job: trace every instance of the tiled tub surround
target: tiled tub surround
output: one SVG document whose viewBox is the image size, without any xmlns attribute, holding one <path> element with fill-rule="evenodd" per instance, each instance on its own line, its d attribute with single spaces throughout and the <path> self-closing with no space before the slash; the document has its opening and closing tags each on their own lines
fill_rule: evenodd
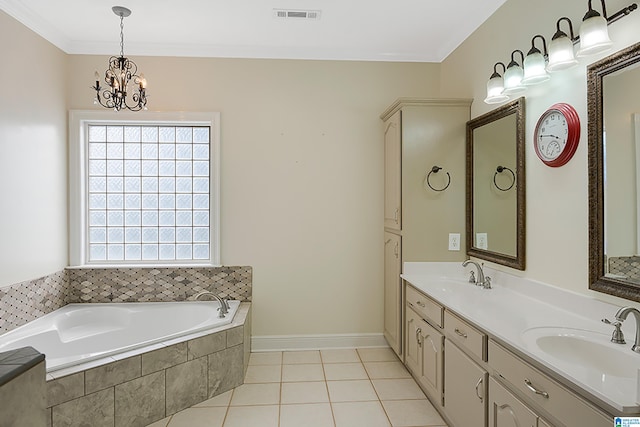
<svg viewBox="0 0 640 427">
<path fill-rule="evenodd" d="M 462 268 L 460 263 L 444 263 L 404 263 L 403 279 L 436 301 L 475 325 L 489 335 L 490 340 L 496 340 L 535 364 L 541 371 L 550 373 L 554 379 L 568 387 L 608 413 L 618 416 L 625 414 L 637 416 L 640 412 L 640 404 L 636 397 L 636 365 L 640 370 L 640 354 L 635 365 L 621 367 L 632 374 L 628 376 L 603 375 L 576 360 L 571 362 L 553 357 L 540 350 L 526 338 L 526 333 L 542 328 L 560 328 L 577 331 L 584 330 L 593 331 L 601 337 L 600 345 L 634 355 L 630 349 L 636 326 L 633 322 L 623 322 L 622 329 L 628 338 L 626 346 L 610 343 L 612 328 L 599 320 L 605 318 L 612 319 L 619 307 L 596 299 L 485 267 L 485 274 L 491 276 L 493 289 L 483 289 L 468 283 L 469 272 L 473 267 Z M 489 353 L 489 364 L 493 357 Z"/>
<path fill-rule="evenodd" d="M 71 303 L 92 302 L 165 302 L 192 299 L 195 294 L 203 290 L 209 290 L 221 296 L 228 296 L 239 301 L 250 302 L 252 291 L 252 268 L 247 266 L 224 266 L 218 267 L 146 268 L 69 268 L 44 277 L 0 288 L 0 334 L 6 332 Z"/>
<path fill-rule="evenodd" d="M 30 347 L 0 353 L 0 427 L 26 426 L 33 427 L 42 427 L 46 426 L 45 407 L 45 372 L 44 355 Z"/>
<path fill-rule="evenodd" d="M 232 323 L 207 333 L 199 333 L 134 351 L 47 375 L 47 415 L 52 427 L 79 425 L 127 427 L 144 426 L 222 393 L 242 384 L 249 358 L 251 321 L 250 303 L 242 303 Z"/>
</svg>

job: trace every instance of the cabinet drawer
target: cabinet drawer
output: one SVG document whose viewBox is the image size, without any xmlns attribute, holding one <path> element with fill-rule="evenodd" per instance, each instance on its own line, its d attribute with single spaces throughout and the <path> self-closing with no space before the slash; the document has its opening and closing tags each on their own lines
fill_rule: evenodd
<svg viewBox="0 0 640 427">
<path fill-rule="evenodd" d="M 442 329 L 443 319 L 443 307 L 411 286 L 409 284 L 406 288 L 406 302 L 422 317 L 426 320 L 428 320 Z"/>
<path fill-rule="evenodd" d="M 487 336 L 483 333 L 460 318 L 448 311 L 445 311 L 444 316 L 444 328 L 447 333 L 448 331 L 448 337 L 462 346 L 482 360 L 486 361 L 486 344 Z"/>
<path fill-rule="evenodd" d="M 611 426 L 612 420 L 602 414 L 579 397 L 553 380 L 545 374 L 532 367 L 515 355 L 494 342 L 490 341 L 488 350 L 490 367 L 494 368 L 494 372 L 502 377 L 524 396 L 556 418 L 567 427 L 604 427 Z"/>
</svg>

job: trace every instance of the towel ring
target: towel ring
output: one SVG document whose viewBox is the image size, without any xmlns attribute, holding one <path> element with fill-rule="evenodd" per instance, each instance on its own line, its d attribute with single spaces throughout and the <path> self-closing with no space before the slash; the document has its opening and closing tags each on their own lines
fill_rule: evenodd
<svg viewBox="0 0 640 427">
<path fill-rule="evenodd" d="M 438 166 L 433 166 L 427 176 L 425 180 L 426 184 L 433 190 L 437 192 L 440 192 L 446 190 L 449 186 L 451 182 L 451 178 L 449 173 L 447 172 L 446 171 L 447 179 L 448 179 L 447 183 L 443 188 L 439 189 L 434 188 L 431 184 L 430 182 L 430 178 L 431 174 L 436 173 L 443 169 L 442 168 Z"/>
<path fill-rule="evenodd" d="M 494 186 L 501 191 L 505 191 L 505 192 L 511 189 L 514 185 L 516 180 L 515 177 L 515 173 L 510 168 L 502 166 L 497 166 L 496 171 L 494 174 Z M 496 176 L 497 178 L 498 173 L 503 173 L 505 170 L 510 172 L 512 176 L 512 181 L 510 186 L 506 188 L 503 188 L 498 185 L 496 181 Z"/>
</svg>

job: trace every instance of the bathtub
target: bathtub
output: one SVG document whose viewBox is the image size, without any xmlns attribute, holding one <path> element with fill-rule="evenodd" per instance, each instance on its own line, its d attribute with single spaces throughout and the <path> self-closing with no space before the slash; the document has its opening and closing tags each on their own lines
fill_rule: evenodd
<svg viewBox="0 0 640 427">
<path fill-rule="evenodd" d="M 161 342 L 191 335 L 230 324 L 241 302 L 229 301 L 230 308 L 224 319 L 219 317 L 219 303 L 215 301 L 179 302 L 111 303 L 92 303 L 70 304 L 0 336 L 0 352 L 27 346 L 31 346 L 46 356 L 46 368 L 48 373 L 73 366 L 142 348 Z"/>
</svg>

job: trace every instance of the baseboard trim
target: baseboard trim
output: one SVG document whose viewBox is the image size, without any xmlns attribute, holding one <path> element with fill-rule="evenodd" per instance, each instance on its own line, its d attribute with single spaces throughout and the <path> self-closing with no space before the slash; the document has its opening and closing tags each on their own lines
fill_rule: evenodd
<svg viewBox="0 0 640 427">
<path fill-rule="evenodd" d="M 331 349 L 348 348 L 362 348 L 389 347 L 383 335 L 384 334 L 347 334 L 325 335 L 290 335 L 268 336 L 252 336 L 251 340 L 252 346 L 252 351 L 278 351 L 301 350 Z"/>
</svg>

